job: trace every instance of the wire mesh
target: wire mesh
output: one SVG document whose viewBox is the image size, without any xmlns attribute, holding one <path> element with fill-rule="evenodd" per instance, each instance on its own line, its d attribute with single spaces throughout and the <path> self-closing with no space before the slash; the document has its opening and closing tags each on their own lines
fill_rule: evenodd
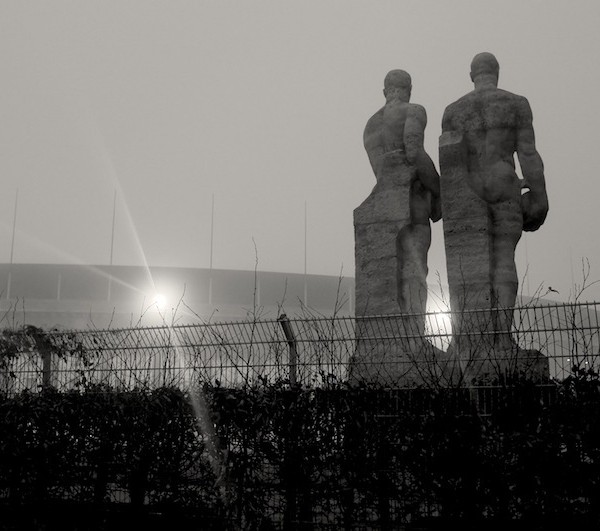
<svg viewBox="0 0 600 531">
<path fill-rule="evenodd" d="M 362 353 L 362 361 L 381 373 L 398 371 L 398 365 L 423 372 L 434 366 L 458 339 L 452 333 L 452 324 L 458 314 L 447 312 L 419 315 L 312 318 L 230 322 L 104 330 L 32 332 L 30 328 L 19 331 L 4 331 L 0 338 L 0 389 L 6 393 L 37 389 L 49 385 L 63 390 L 92 385 L 128 389 L 144 386 L 156 387 L 168 385 L 187 389 L 203 383 L 237 386 L 262 382 L 289 381 L 292 377 L 299 384 L 318 387 L 332 382 L 347 382 L 359 343 L 375 342 L 380 350 L 394 354 L 384 359 L 368 351 Z M 562 380 L 578 369 L 598 370 L 600 346 L 600 323 L 597 303 L 577 303 L 526 307 L 495 311 L 510 312 L 513 324 L 510 332 L 474 329 L 466 334 L 470 338 L 471 351 L 453 353 L 463 364 L 471 356 L 513 356 L 517 353 L 539 351 L 547 358 L 551 378 Z M 424 345 L 433 356 L 411 356 L 410 350 L 415 344 Z M 461 312 L 463 325 L 466 313 L 481 319 L 490 317 L 490 311 Z M 293 342 L 286 336 L 281 320 L 287 321 L 294 335 Z M 503 342 L 517 348 L 488 350 Z"/>
</svg>

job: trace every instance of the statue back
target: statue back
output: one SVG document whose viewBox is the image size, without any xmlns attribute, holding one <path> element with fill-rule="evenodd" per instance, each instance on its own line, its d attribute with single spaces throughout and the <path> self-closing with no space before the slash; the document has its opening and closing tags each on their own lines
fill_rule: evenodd
<svg viewBox="0 0 600 531">
<path fill-rule="evenodd" d="M 501 89 L 493 88 L 487 88 L 473 91 L 447 107 L 443 121 L 443 131 L 453 131 L 461 133 L 466 148 L 466 160 L 469 184 L 477 195 L 489 203 L 519 199 L 521 183 L 515 171 L 514 155 L 517 148 L 518 131 L 522 127 L 531 124 L 528 102 L 525 98 Z"/>
</svg>

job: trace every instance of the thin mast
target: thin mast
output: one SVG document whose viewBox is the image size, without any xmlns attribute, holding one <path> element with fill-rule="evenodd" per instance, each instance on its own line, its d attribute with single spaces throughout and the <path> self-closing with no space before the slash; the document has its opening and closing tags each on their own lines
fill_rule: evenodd
<svg viewBox="0 0 600 531">
<path fill-rule="evenodd" d="M 117 190 L 116 187 L 114 191 L 113 202 L 112 227 L 111 228 L 111 238 L 110 249 L 109 264 L 108 279 L 107 299 L 109 302 L 111 298 L 112 284 L 112 269 L 114 254 L 114 239 L 115 235 L 116 213 Z"/>
<path fill-rule="evenodd" d="M 13 219 L 12 234 L 11 244 L 10 257 L 10 265 L 14 264 L 13 263 L 14 253 L 14 248 L 16 229 L 17 213 L 18 201 L 18 197 L 19 191 L 17 187 L 15 198 L 14 209 Z"/>
<path fill-rule="evenodd" d="M 116 209 L 117 191 L 115 187 L 113 202 L 113 206 L 112 223 L 111 235 L 110 254 L 109 265 L 113 265 L 114 240 L 115 232 Z"/>
<path fill-rule="evenodd" d="M 304 206 L 304 305 L 307 306 L 307 202 L 305 199 Z"/>
<path fill-rule="evenodd" d="M 212 195 L 211 217 L 210 240 L 209 270 L 208 302 L 212 306 L 212 292 L 213 288 L 212 283 L 213 254 L 214 228 L 214 212 L 215 208 L 214 193 Z"/>
<path fill-rule="evenodd" d="M 8 276 L 7 283 L 7 299 L 10 299 L 12 268 L 14 256 L 14 248 L 16 232 L 17 211 L 18 205 L 18 200 L 19 190 L 17 187 L 15 198 L 13 218 L 12 234 L 11 243 L 10 256 Z"/>
</svg>

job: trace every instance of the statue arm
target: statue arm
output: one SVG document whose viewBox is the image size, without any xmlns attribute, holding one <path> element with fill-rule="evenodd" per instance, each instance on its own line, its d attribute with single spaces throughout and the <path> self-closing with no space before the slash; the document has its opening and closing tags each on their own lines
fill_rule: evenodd
<svg viewBox="0 0 600 531">
<path fill-rule="evenodd" d="M 408 111 L 404 129 L 404 136 L 403 140 L 405 149 L 406 159 L 411 164 L 416 164 L 420 152 L 424 150 L 424 132 L 427 122 L 427 118 L 425 110 L 421 105 L 411 104 Z"/>
<path fill-rule="evenodd" d="M 522 197 L 522 203 L 524 218 L 524 230 L 529 231 L 537 230 L 543 223 L 548 211 L 548 200 L 546 191 L 543 162 L 535 146 L 535 137 L 532 122 L 532 114 L 528 101 L 523 100 L 517 134 L 517 144 L 516 149 L 519 162 L 524 179 L 523 188 L 529 190 Z"/>
<path fill-rule="evenodd" d="M 431 194 L 430 216 L 433 221 L 438 221 L 441 217 L 440 188 L 440 182 L 439 175 L 432 160 L 426 152 L 424 148 L 424 132 L 427 122 L 426 110 L 420 105 L 412 104 L 408 111 L 404 129 L 404 142 L 406 159 L 408 163 L 416 166 L 418 178 L 422 184 Z"/>
</svg>

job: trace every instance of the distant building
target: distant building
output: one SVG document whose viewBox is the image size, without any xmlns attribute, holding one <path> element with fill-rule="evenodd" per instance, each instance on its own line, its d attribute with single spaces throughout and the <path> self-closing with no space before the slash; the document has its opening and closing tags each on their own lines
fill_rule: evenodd
<svg viewBox="0 0 600 531">
<path fill-rule="evenodd" d="M 27 324 L 45 329 L 80 330 L 236 321 L 250 319 L 276 319 L 282 312 L 292 319 L 306 317 L 354 316 L 354 278 L 258 271 L 215 270 L 188 268 L 128 266 L 97 266 L 62 264 L 0 264 L 0 328 L 15 328 Z M 519 298 L 521 308 L 515 312 L 514 339 L 522 348 L 539 350 L 551 358 L 551 375 L 561 378 L 569 374 L 573 365 L 585 368 L 597 367 L 600 348 L 600 308 L 598 303 L 566 304 L 544 299 Z M 430 286 L 429 307 L 430 314 L 426 320 L 426 333 L 433 344 L 445 351 L 451 336 L 450 314 L 439 288 Z"/>
<path fill-rule="evenodd" d="M 276 319 L 281 312 L 291 317 L 314 315 L 352 315 L 354 311 L 354 278 L 257 271 L 244 271 L 165 267 L 121 266 L 97 266 L 62 264 L 0 264 L 0 327 L 28 324 L 44 328 L 74 329 L 127 327 L 133 325 L 187 324 L 210 321 L 225 321 L 245 319 L 254 316 L 261 319 Z"/>
</svg>

